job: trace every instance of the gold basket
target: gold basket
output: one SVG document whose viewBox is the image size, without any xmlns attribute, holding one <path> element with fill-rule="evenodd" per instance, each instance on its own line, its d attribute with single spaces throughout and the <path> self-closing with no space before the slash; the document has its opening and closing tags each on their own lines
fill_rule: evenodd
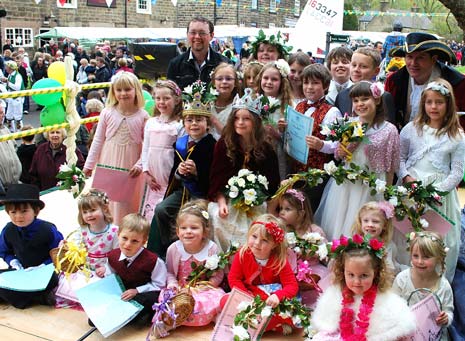
<svg viewBox="0 0 465 341">
<path fill-rule="evenodd" d="M 49 251 L 50 256 L 55 267 L 57 269 L 61 268 L 62 269 L 70 269 L 70 264 L 69 260 L 64 256 L 69 249 L 65 242 L 61 247 L 54 248 Z M 80 269 L 74 268 L 72 272 L 71 273 L 77 272 Z"/>
<path fill-rule="evenodd" d="M 177 316 L 175 322 L 166 312 L 163 316 L 163 320 L 166 324 L 166 325 L 171 327 L 175 325 L 173 324 L 179 325 L 185 321 L 192 313 L 195 305 L 195 301 L 189 290 L 181 290 L 177 295 L 173 297 L 172 301 L 170 304 L 171 307 L 175 312 Z"/>
</svg>

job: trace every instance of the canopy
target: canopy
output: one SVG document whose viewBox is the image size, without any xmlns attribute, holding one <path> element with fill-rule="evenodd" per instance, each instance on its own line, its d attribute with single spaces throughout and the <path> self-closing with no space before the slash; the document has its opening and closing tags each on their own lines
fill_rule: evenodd
<svg viewBox="0 0 465 341">
<path fill-rule="evenodd" d="M 103 27 L 55 27 L 49 31 L 35 36 L 36 39 L 43 38 L 52 38 L 57 39 L 66 37 L 72 39 L 103 40 L 138 39 L 162 39 L 166 38 L 175 39 L 186 39 L 186 28 L 125 28 Z M 248 37 L 258 35 L 258 28 L 248 27 L 242 27 L 234 25 L 217 25 L 215 28 L 215 37 L 219 38 L 232 37 Z M 271 29 L 264 29 L 266 34 L 275 33 L 279 30 L 282 32 L 289 32 L 290 28 L 275 28 Z"/>
</svg>

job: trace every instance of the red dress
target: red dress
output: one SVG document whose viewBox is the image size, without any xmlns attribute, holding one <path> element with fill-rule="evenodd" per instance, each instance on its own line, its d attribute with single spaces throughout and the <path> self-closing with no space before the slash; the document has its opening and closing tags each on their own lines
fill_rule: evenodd
<svg viewBox="0 0 465 341">
<path fill-rule="evenodd" d="M 283 288 L 272 293 L 276 294 L 280 301 L 286 298 L 290 299 L 296 296 L 298 292 L 298 286 L 296 278 L 288 261 L 282 270 L 278 272 L 272 266 L 275 258 L 272 254 L 266 265 L 262 266 L 257 263 L 253 254 L 250 250 L 246 250 L 241 258 L 240 251 L 234 257 L 228 277 L 229 284 L 232 289 L 237 288 L 254 296 L 259 295 L 263 300 L 267 300 L 268 294 L 259 288 L 258 285 L 279 283 Z M 265 331 L 273 330 L 283 324 L 293 325 L 291 319 L 283 319 L 277 315 L 273 315 Z M 221 305 L 223 307 L 227 300 L 227 294 L 222 299 Z"/>
</svg>

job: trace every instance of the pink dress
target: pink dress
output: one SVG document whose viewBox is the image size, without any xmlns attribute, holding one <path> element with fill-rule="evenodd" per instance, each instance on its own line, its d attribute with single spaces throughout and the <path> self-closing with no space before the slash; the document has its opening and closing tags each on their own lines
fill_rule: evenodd
<svg viewBox="0 0 465 341">
<path fill-rule="evenodd" d="M 97 163 L 113 167 L 129 169 L 136 165 L 140 166 L 140 159 L 142 147 L 144 127 L 148 115 L 145 110 L 141 109 L 135 113 L 129 116 L 124 116 L 114 107 L 102 110 L 94 139 L 84 167 L 88 169 L 94 169 Z M 133 191 L 127 196 L 127 200 L 123 202 L 118 202 L 110 201 L 110 210 L 113 215 L 115 224 L 118 225 L 126 214 L 138 212 L 143 192 L 143 177 L 139 176 Z M 113 186 L 119 186 L 116 182 Z"/>
<path fill-rule="evenodd" d="M 146 171 L 155 178 L 156 182 L 162 187 L 158 190 L 153 190 L 146 184 L 145 192 L 141 207 L 141 212 L 148 221 L 152 220 L 155 208 L 158 203 L 162 201 L 168 185 L 169 177 L 174 160 L 174 150 L 173 145 L 179 136 L 182 129 L 182 123 L 178 121 L 167 122 L 162 122 L 159 117 L 153 117 L 147 121 L 144 132 L 144 139 L 142 151 L 142 168 L 144 172 Z"/>
<path fill-rule="evenodd" d="M 107 254 L 112 250 L 118 248 L 118 227 L 112 224 L 108 224 L 103 232 L 96 233 L 92 232 L 87 226 L 81 229 L 82 238 L 86 246 L 88 253 L 88 260 L 91 270 L 95 270 L 97 267 L 104 266 L 107 262 Z"/>
<path fill-rule="evenodd" d="M 205 287 L 197 287 L 191 288 L 191 293 L 195 300 L 195 304 L 193 312 L 181 325 L 192 326 L 203 326 L 208 324 L 215 320 L 217 314 L 221 311 L 220 304 L 220 299 L 225 293 L 221 288 L 215 287 L 221 283 L 223 276 L 223 272 L 219 271 L 209 279 L 213 286 Z M 185 251 L 182 243 L 178 240 L 168 248 L 167 255 L 168 285 L 175 277 L 180 287 L 187 285 L 186 280 L 192 271 L 191 263 L 194 262 L 197 264 L 205 263 L 206 259 L 210 256 L 218 253 L 218 246 L 210 240 L 198 254 L 190 254 Z M 179 261 L 176 267 L 176 260 Z M 160 299 L 164 296 L 160 294 Z"/>
</svg>

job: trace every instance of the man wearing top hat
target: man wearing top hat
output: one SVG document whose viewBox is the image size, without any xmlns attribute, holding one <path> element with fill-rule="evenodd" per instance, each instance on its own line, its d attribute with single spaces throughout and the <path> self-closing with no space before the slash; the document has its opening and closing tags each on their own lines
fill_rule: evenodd
<svg viewBox="0 0 465 341">
<path fill-rule="evenodd" d="M 453 85 L 458 114 L 465 114 L 465 76 L 451 67 L 443 63 L 448 62 L 454 64 L 456 57 L 452 50 L 444 43 L 440 41 L 434 36 L 430 34 L 419 32 L 414 32 L 407 35 L 405 45 L 391 50 L 390 57 L 405 57 L 406 65 L 399 70 L 388 77 L 385 84 L 385 89 L 393 95 L 396 111 L 396 122 L 399 129 L 414 119 L 419 109 L 421 94 L 423 90 L 430 81 L 440 77 L 445 79 Z M 462 115 L 460 120 L 462 127 L 465 127 L 465 117 Z"/>
</svg>

